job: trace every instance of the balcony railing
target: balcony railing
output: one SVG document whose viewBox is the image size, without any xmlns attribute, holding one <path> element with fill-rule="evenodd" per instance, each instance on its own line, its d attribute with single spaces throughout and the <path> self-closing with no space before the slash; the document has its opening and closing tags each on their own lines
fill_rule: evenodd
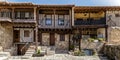
<svg viewBox="0 0 120 60">
<path fill-rule="evenodd" d="M 32 19 L 14 19 L 13 22 L 16 23 L 36 23 L 36 20 Z"/>
<path fill-rule="evenodd" d="M 77 25 L 105 25 L 106 23 L 106 19 L 104 18 L 100 18 L 102 19 L 96 19 L 98 20 L 92 19 L 85 19 L 87 20 L 79 19 L 74 21 L 74 24 Z"/>
</svg>

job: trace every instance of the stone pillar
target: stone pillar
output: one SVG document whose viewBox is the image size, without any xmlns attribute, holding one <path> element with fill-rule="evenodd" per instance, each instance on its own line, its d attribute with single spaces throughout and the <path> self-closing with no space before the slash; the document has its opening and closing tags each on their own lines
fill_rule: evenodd
<svg viewBox="0 0 120 60">
<path fill-rule="evenodd" d="M 72 7 L 72 26 L 74 26 L 74 7 Z"/>
</svg>

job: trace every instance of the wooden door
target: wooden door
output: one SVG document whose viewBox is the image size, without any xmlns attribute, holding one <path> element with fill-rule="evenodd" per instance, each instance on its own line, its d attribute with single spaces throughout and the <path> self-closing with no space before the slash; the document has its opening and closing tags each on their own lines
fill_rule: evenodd
<svg viewBox="0 0 120 60">
<path fill-rule="evenodd" d="M 43 33 L 39 32 L 38 37 L 38 41 L 40 44 L 41 46 L 42 44 L 42 34 Z"/>
<path fill-rule="evenodd" d="M 50 45 L 53 46 L 55 45 L 55 34 L 54 33 L 50 33 Z"/>
<path fill-rule="evenodd" d="M 14 42 L 20 42 L 20 30 L 14 30 L 13 39 L 14 37 Z"/>
</svg>

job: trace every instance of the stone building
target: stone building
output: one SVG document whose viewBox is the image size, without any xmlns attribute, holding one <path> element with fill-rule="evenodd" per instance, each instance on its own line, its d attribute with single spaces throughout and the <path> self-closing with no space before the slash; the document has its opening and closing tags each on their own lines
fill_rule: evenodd
<svg viewBox="0 0 120 60">
<path fill-rule="evenodd" d="M 40 5 L 29 3 L 12 3 L 4 2 L 0 3 L 0 45 L 1 46 L 2 46 L 4 51 L 6 49 L 11 49 L 11 47 L 14 47 L 18 55 L 23 54 L 24 54 L 28 47 L 26 47 L 22 52 L 21 50 L 26 44 L 35 43 L 37 47 L 38 45 L 47 46 L 54 46 L 59 50 L 69 50 L 70 47 L 73 43 L 74 42 L 72 37 L 77 33 L 79 34 L 79 39 L 75 44 L 79 46 L 79 48 L 85 49 L 89 49 L 88 48 L 84 46 L 89 46 L 83 41 L 88 41 L 88 38 L 95 38 L 95 39 L 99 38 L 103 38 L 107 43 L 112 44 L 119 44 L 120 42 L 119 38 L 120 28 L 119 30 L 120 22 L 119 23 L 120 15 L 120 7 L 104 6 L 84 6 L 66 5 Z M 93 43 L 90 48 L 94 47 L 94 43 Z"/>
</svg>

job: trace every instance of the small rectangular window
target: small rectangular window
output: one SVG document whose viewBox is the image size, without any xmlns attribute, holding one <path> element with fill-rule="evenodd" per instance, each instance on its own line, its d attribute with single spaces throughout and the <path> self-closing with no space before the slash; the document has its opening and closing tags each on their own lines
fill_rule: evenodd
<svg viewBox="0 0 120 60">
<path fill-rule="evenodd" d="M 25 12 L 25 17 L 28 18 L 29 18 L 29 12 Z"/>
<path fill-rule="evenodd" d="M 52 16 L 50 15 L 46 15 L 45 24 L 48 25 L 52 25 Z"/>
<path fill-rule="evenodd" d="M 46 25 L 52 25 L 52 20 L 50 19 L 46 19 L 45 22 Z"/>
<path fill-rule="evenodd" d="M 59 15 L 58 18 L 58 25 L 64 25 L 64 15 Z"/>
<path fill-rule="evenodd" d="M 17 17 L 20 18 L 20 12 L 17 12 Z"/>
<path fill-rule="evenodd" d="M 30 31 L 28 30 L 24 30 L 24 37 L 29 37 L 30 33 Z"/>
<path fill-rule="evenodd" d="M 65 41 L 65 34 L 60 34 L 60 41 Z"/>
<path fill-rule="evenodd" d="M 117 14 L 116 12 L 115 17 L 120 17 L 120 14 L 118 12 Z"/>
<path fill-rule="evenodd" d="M 23 19 L 25 18 L 25 12 L 20 12 L 20 18 Z"/>
<path fill-rule="evenodd" d="M 58 25 L 64 25 L 64 20 L 63 19 L 59 19 L 58 21 Z"/>
</svg>

